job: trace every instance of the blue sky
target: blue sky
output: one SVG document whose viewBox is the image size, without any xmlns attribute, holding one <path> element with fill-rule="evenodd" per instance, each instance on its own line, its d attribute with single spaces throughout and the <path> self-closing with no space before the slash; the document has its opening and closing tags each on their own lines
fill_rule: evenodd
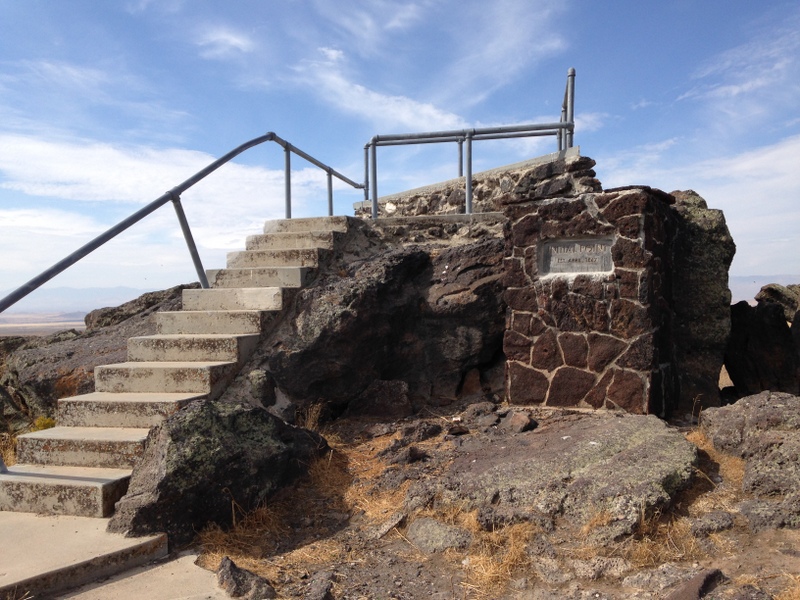
<svg viewBox="0 0 800 600">
<path fill-rule="evenodd" d="M 230 2 L 195 0 L 0 0 L 0 290 L 11 290 L 241 142 L 271 130 L 354 179 L 363 178 L 363 147 L 372 135 L 557 120 L 568 68 L 576 68 L 576 144 L 598 163 L 596 170 L 605 187 L 643 183 L 666 190 L 695 189 L 714 208 L 723 209 L 738 248 L 731 275 L 800 274 L 800 5 L 796 1 L 692 0 L 639 1 L 541 0 L 238 0 Z M 282 150 L 273 143 L 251 151 L 183 196 L 184 206 L 207 269 L 223 266 L 226 251 L 241 249 L 246 235 L 257 232 L 265 219 L 283 216 Z M 52 282 L 49 286 L 162 288 L 196 279 L 171 208 L 167 206 Z M 456 176 L 456 146 L 381 148 L 379 155 L 381 193 L 388 193 Z M 476 143 L 475 171 L 555 151 L 554 138 Z M 294 159 L 294 216 L 319 215 L 326 211 L 325 176 Z M 336 213 L 350 214 L 361 193 L 336 186 Z"/>
</svg>

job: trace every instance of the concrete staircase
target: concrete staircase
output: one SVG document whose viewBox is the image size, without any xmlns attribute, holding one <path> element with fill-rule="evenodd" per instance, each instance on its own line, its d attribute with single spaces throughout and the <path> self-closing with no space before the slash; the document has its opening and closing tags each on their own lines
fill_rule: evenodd
<svg viewBox="0 0 800 600">
<path fill-rule="evenodd" d="M 257 346 L 275 314 L 282 310 L 287 291 L 304 286 L 319 263 L 320 251 L 333 248 L 336 237 L 344 235 L 349 227 L 346 216 L 266 222 L 263 235 L 248 236 L 245 250 L 228 254 L 227 268 L 207 272 L 213 289 L 183 291 L 183 311 L 157 313 L 157 335 L 131 338 L 128 342 L 128 361 L 95 368 L 95 393 L 58 400 L 57 427 L 20 436 L 17 443 L 17 463 L 0 476 L 0 510 L 105 518 L 113 513 L 115 503 L 126 492 L 132 468 L 142 452 L 149 429 L 193 400 L 219 396 Z"/>
</svg>

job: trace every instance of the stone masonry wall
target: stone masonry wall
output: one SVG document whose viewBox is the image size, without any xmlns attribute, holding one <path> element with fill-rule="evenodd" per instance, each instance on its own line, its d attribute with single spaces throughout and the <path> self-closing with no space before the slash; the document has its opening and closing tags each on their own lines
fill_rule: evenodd
<svg viewBox="0 0 800 600">
<path fill-rule="evenodd" d="M 504 199 L 504 211 L 507 218 L 506 291 L 508 318 L 504 344 L 506 359 L 506 396 L 509 403 L 557 406 L 620 408 L 633 413 L 665 413 L 675 401 L 677 384 L 673 361 L 669 242 L 675 229 L 675 218 L 670 206 L 674 197 L 651 188 L 632 188 L 543 198 L 541 185 L 531 177 L 519 183 L 513 194 Z M 569 169 L 568 165 L 551 164 L 553 172 Z"/>
<path fill-rule="evenodd" d="M 580 157 L 579 148 L 570 149 L 523 162 L 474 174 L 472 183 L 473 191 L 473 213 L 483 213 L 501 211 L 505 201 L 524 180 L 529 188 L 532 184 L 536 188 L 530 191 L 542 197 L 600 190 L 600 185 L 591 169 L 595 162 Z M 438 184 L 384 197 L 379 200 L 379 218 L 388 217 L 458 214 L 465 213 L 465 183 L 463 177 Z M 363 218 L 371 218 L 371 205 L 368 201 L 354 204 L 355 216 Z"/>
</svg>

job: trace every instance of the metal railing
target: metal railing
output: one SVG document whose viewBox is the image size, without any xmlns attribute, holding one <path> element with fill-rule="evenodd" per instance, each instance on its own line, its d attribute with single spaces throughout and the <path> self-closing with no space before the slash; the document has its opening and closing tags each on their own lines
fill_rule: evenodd
<svg viewBox="0 0 800 600">
<path fill-rule="evenodd" d="M 181 194 L 234 158 L 248 149 L 266 142 L 272 141 L 283 147 L 285 154 L 285 214 L 287 219 L 291 218 L 291 153 L 296 154 L 326 172 L 328 192 L 328 214 L 333 216 L 333 203 L 332 178 L 335 177 L 357 189 L 361 189 L 366 185 L 355 182 L 281 138 L 272 131 L 240 145 L 136 212 L 0 300 L 0 314 L 14 304 L 83 258 L 167 203 L 172 202 L 202 288 L 208 288 L 209 284 L 180 200 Z"/>
<path fill-rule="evenodd" d="M 371 197 L 371 210 L 373 219 L 378 218 L 377 161 L 377 146 L 385 146 L 454 142 L 458 143 L 459 159 L 459 177 L 465 176 L 466 201 L 465 212 L 470 215 L 472 211 L 472 142 L 477 140 L 502 139 L 553 135 L 557 137 L 559 152 L 573 146 L 574 124 L 574 92 L 575 68 L 569 68 L 560 119 L 558 123 L 531 124 L 500 127 L 479 128 L 433 132 L 406 134 L 376 135 L 364 146 L 364 201 L 369 202 Z M 466 143 L 466 176 L 463 172 L 463 147 Z"/>
</svg>

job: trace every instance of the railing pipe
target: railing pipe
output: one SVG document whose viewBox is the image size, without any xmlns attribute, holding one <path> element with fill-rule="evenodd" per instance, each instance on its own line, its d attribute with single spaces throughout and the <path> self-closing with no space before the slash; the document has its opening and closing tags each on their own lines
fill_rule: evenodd
<svg viewBox="0 0 800 600">
<path fill-rule="evenodd" d="M 463 147 L 464 139 L 460 137 L 457 141 L 458 147 L 458 177 L 463 177 L 463 163 L 464 159 L 463 154 Z"/>
<path fill-rule="evenodd" d="M 191 231 L 180 201 L 180 195 L 176 194 L 171 194 L 171 199 L 185 240 L 188 248 L 200 283 L 202 288 L 206 289 L 210 287 L 209 283 L 193 238 Z"/>
<path fill-rule="evenodd" d="M 285 219 L 291 219 L 291 145 L 287 143 L 284 147 L 285 161 Z"/>
<path fill-rule="evenodd" d="M 465 214 L 472 214 L 472 148 L 473 132 L 467 132 L 465 140 L 466 142 L 466 165 L 465 188 Z"/>
<path fill-rule="evenodd" d="M 377 180 L 377 145 L 375 141 L 374 137 L 370 144 L 371 177 L 372 213 L 372 219 L 378 219 L 378 203 Z"/>
<path fill-rule="evenodd" d="M 172 201 L 202 287 L 208 287 L 208 282 L 184 212 L 180 203 L 180 195 L 194 185 L 243 152 L 257 145 L 270 141 L 274 141 L 283 147 L 286 153 L 286 185 L 287 219 L 291 216 L 290 152 L 293 152 L 326 171 L 329 177 L 335 176 L 356 189 L 366 188 L 366 184 L 358 184 L 285 141 L 272 131 L 243 143 L 230 151 L 156 199 L 92 240 L 0 300 L 0 314 L 4 311 L 83 258 L 167 203 Z M 332 203 L 329 190 L 329 211 Z"/>
<path fill-rule="evenodd" d="M 369 184 L 370 180 L 369 169 L 369 155 L 371 144 L 369 143 L 364 146 L 364 183 L 363 187 L 364 193 L 364 200 L 366 203 L 369 199 Z"/>
<path fill-rule="evenodd" d="M 333 216 L 333 193 L 332 174 L 330 170 L 326 172 L 327 178 L 328 203 L 328 216 Z"/>
<path fill-rule="evenodd" d="M 567 93 L 566 119 L 568 126 L 566 130 L 566 147 L 570 149 L 573 145 L 574 123 L 574 104 L 575 80 L 576 72 L 574 68 L 570 68 L 568 72 Z"/>
</svg>

